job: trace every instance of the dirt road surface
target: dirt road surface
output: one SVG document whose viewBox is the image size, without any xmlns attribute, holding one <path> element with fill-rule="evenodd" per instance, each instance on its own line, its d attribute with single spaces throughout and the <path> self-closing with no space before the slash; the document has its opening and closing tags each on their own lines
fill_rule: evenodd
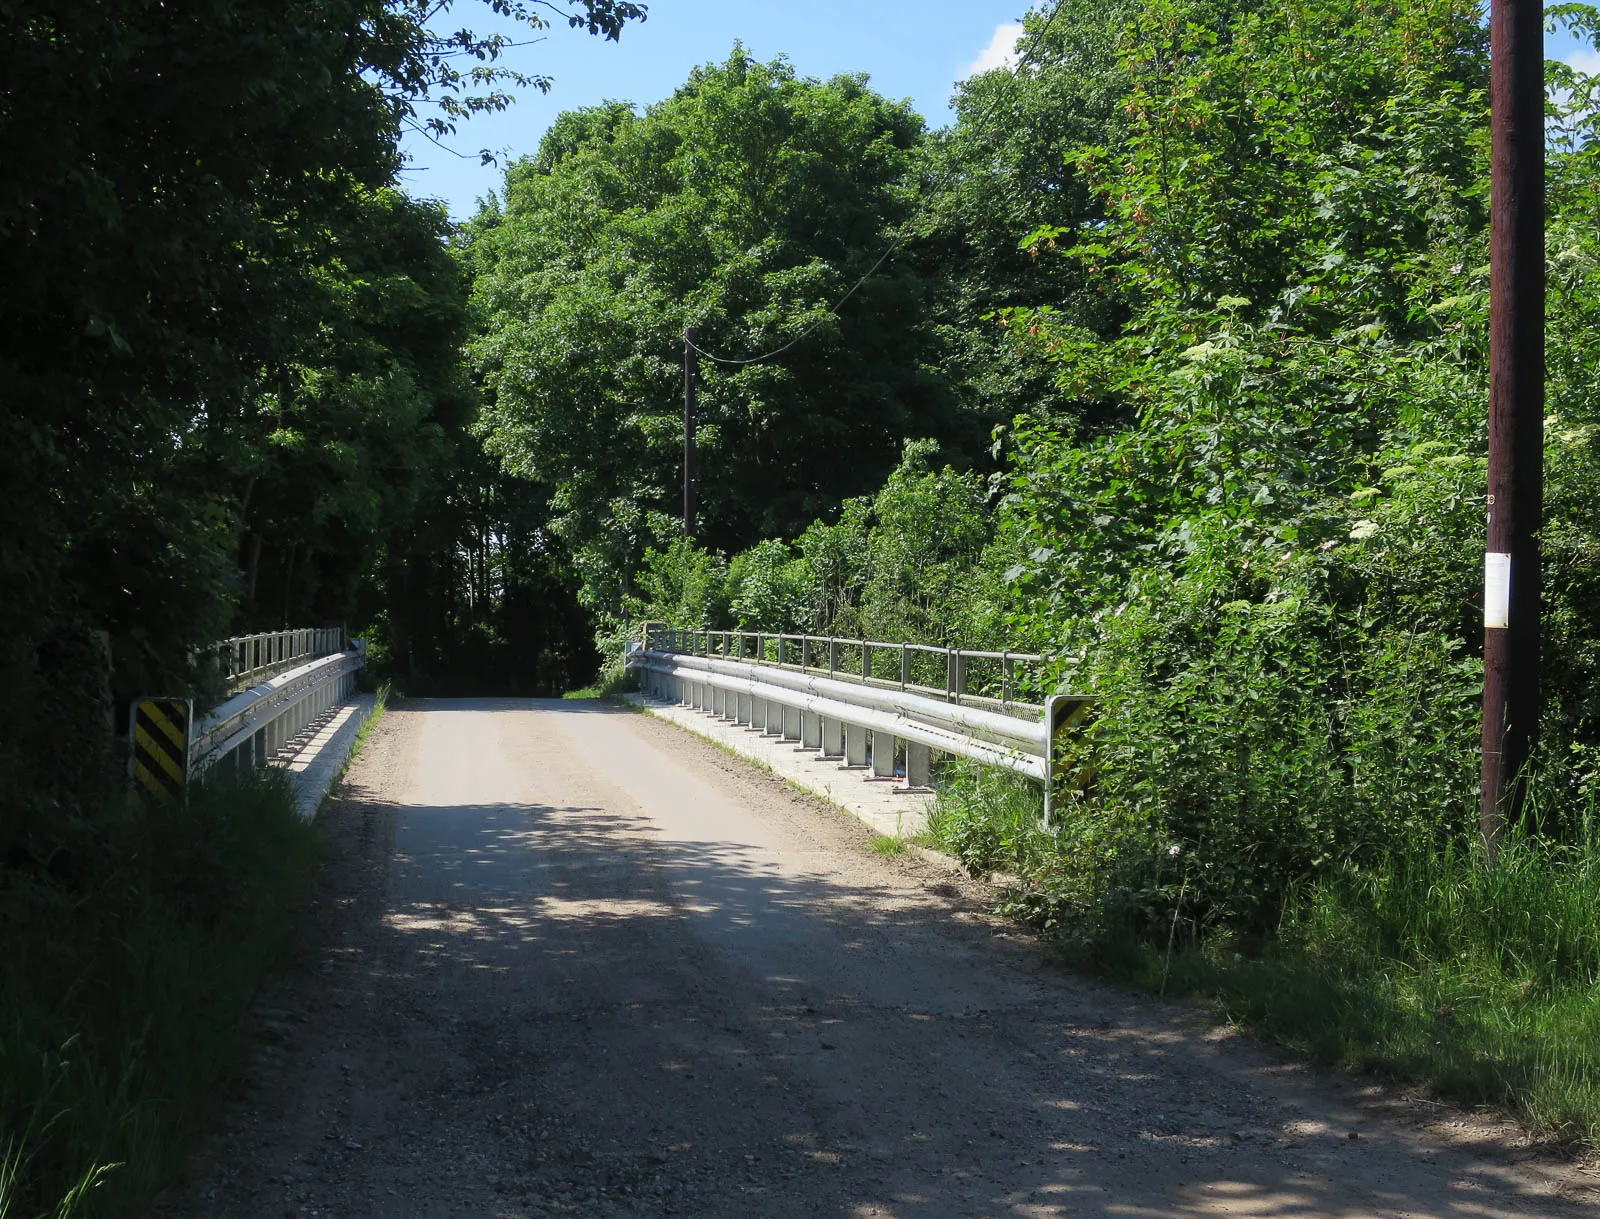
<svg viewBox="0 0 1600 1219">
<path fill-rule="evenodd" d="M 970 1216 L 1595 1216 L 1595 1179 L 1521 1144 L 1514 1130 L 1291 1064 L 1180 1009 L 1101 985 L 1051 965 L 1036 940 L 988 915 L 982 887 L 920 858 L 874 856 L 860 825 L 658 720 L 596 703 L 524 700 L 416 701 L 389 710 L 327 817 L 333 850 L 320 901 L 322 962 L 272 996 L 257 1069 L 169 1214 L 186 1218 L 614 1215 L 899 1217 Z"/>
</svg>

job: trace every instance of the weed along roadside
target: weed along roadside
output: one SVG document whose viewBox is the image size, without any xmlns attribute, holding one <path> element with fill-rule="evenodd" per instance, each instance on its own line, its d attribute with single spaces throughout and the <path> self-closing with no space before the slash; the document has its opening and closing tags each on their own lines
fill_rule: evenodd
<svg viewBox="0 0 1600 1219">
<path fill-rule="evenodd" d="M 1249 909 L 1266 913 L 1244 920 L 1229 903 L 1222 861 L 1135 827 L 1099 821 L 1093 808 L 1079 808 L 1050 833 L 1038 824 L 1036 790 L 1007 776 L 963 766 L 950 768 L 929 815 L 929 837 L 972 871 L 1014 874 L 1000 908 L 1049 934 L 1068 963 L 1157 992 L 1204 1000 L 1217 1014 L 1312 1060 L 1426 1084 L 1445 1098 L 1503 1108 L 1540 1136 L 1593 1155 L 1600 1140 L 1600 850 L 1512 835 L 1494 864 L 1470 846 L 1417 857 L 1388 856 L 1292 879 L 1275 892 L 1251 894 Z"/>
<path fill-rule="evenodd" d="M 7 932 L 0 968 L 0 1215 L 145 1216 L 152 1196 L 177 1173 L 253 1043 L 252 1003 L 264 979 L 297 959 L 300 904 L 318 856 L 318 830 L 299 815 L 286 775 L 270 772 L 214 777 L 192 789 L 188 801 L 109 804 L 89 826 L 60 842 L 52 875 L 31 878 L 0 873 L 0 920 Z"/>
<path fill-rule="evenodd" d="M 312 817 L 381 720 L 389 696 L 385 687 L 375 696 L 357 696 L 311 724 L 272 765 L 260 770 L 215 767 L 191 781 L 184 798 L 164 799 L 113 791 L 93 818 L 56 836 L 47 870 L 0 870 L 0 922 L 8 931 L 0 966 L 0 1114 L 0 1216 L 141 1217 L 178 1174 L 251 1055 L 259 1022 L 252 1007 L 264 983 L 304 958 L 305 904 L 321 855 L 321 830 Z M 358 731 L 349 717 L 366 715 Z"/>
</svg>

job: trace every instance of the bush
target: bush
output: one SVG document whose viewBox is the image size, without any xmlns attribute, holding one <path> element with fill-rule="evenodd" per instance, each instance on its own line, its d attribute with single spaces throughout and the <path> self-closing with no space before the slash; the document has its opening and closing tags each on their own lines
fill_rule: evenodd
<svg viewBox="0 0 1600 1219">
<path fill-rule="evenodd" d="M 248 1048 L 248 1009 L 265 974 L 295 951 L 295 915 L 316 854 L 316 833 L 296 813 L 285 776 L 272 772 L 197 786 L 187 804 L 121 802 L 63 837 L 42 870 L 0 872 L 0 921 L 9 929 L 0 985 L 0 1215 L 52 1212 L 86 1181 L 99 1181 L 89 1195 L 96 1215 L 146 1215 L 154 1192 L 180 1167 L 190 1141 Z"/>
</svg>

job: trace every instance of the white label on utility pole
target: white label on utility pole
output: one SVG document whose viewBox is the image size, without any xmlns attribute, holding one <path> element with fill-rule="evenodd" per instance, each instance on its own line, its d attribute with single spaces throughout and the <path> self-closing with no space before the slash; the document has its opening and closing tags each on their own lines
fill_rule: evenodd
<svg viewBox="0 0 1600 1219">
<path fill-rule="evenodd" d="M 1511 556 L 1505 553 L 1485 552 L 1484 604 L 1484 624 L 1486 628 L 1508 628 L 1511 584 Z"/>
</svg>

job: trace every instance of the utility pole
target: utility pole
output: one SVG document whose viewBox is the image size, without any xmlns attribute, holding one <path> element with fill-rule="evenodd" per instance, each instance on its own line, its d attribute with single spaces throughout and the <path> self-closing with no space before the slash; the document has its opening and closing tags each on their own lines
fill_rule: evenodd
<svg viewBox="0 0 1600 1219">
<path fill-rule="evenodd" d="M 684 333 L 684 429 L 683 460 L 683 535 L 686 539 L 694 537 L 696 520 L 695 485 L 698 372 L 697 331 L 696 327 L 687 327 Z"/>
<path fill-rule="evenodd" d="M 1545 258 L 1543 11 L 1541 0 L 1491 0 L 1491 114 L 1492 126 L 1489 458 L 1484 603 L 1485 634 L 1480 827 L 1486 849 L 1493 857 L 1507 821 L 1522 816 L 1527 764 L 1537 740 L 1539 713 L 1541 563 L 1538 536 L 1542 520 L 1543 462 Z"/>
</svg>

